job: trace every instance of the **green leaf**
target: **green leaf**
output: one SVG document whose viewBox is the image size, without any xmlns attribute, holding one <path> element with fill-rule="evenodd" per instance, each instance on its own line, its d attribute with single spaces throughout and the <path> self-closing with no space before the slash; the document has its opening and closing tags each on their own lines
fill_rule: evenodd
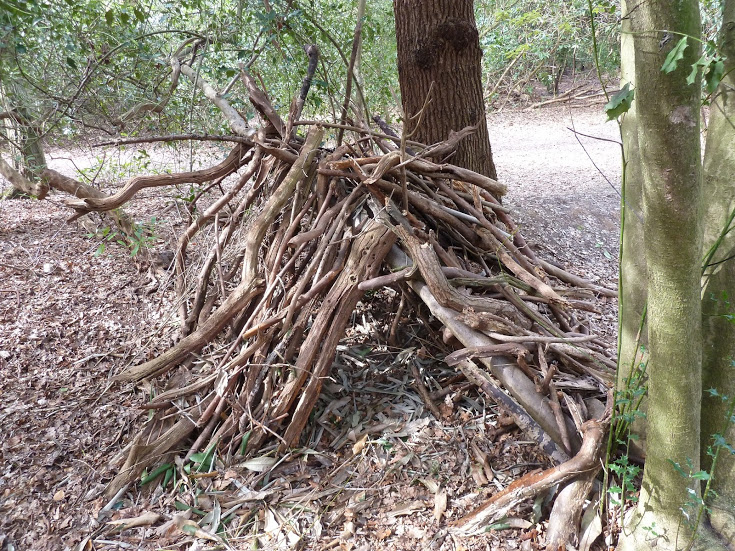
<svg viewBox="0 0 735 551">
<path fill-rule="evenodd" d="M 130 18 L 129 14 L 123 12 L 119 14 L 119 18 L 121 22 L 125 25 L 129 22 Z"/>
<path fill-rule="evenodd" d="M 193 454 L 190 458 L 190 460 L 193 464 L 197 465 L 196 472 L 203 472 L 211 470 L 214 460 L 214 455 L 215 445 L 213 444 L 204 452 L 200 452 Z"/>
<path fill-rule="evenodd" d="M 184 524 L 181 528 L 182 531 L 190 535 L 195 535 L 197 532 L 197 526 L 194 524 Z"/>
<path fill-rule="evenodd" d="M 190 458 L 191 461 L 197 463 L 202 463 L 205 459 L 207 455 L 206 453 L 202 452 L 198 452 L 191 455 Z"/>
<path fill-rule="evenodd" d="M 668 462 L 673 466 L 677 473 L 679 473 L 682 477 L 686 478 L 688 477 L 688 473 L 683 470 L 680 464 L 668 458 Z"/>
<path fill-rule="evenodd" d="M 0 8 L 5 11 L 19 15 L 24 15 L 28 16 L 33 15 L 30 11 L 26 11 L 25 6 L 21 6 L 19 2 L 5 2 L 0 0 Z"/>
<path fill-rule="evenodd" d="M 705 77 L 706 89 L 711 94 L 717 89 L 724 75 L 724 62 L 720 59 L 713 59 L 709 65 Z"/>
<path fill-rule="evenodd" d="M 688 37 L 684 36 L 679 41 L 673 49 L 668 54 L 661 69 L 664 72 L 668 74 L 676 70 L 678 65 L 678 61 L 683 60 L 684 52 L 688 46 Z"/>
<path fill-rule="evenodd" d="M 105 14 L 105 18 L 108 25 L 112 26 L 114 22 L 114 14 L 113 10 L 108 10 Z"/>
<path fill-rule="evenodd" d="M 611 97 L 609 101 L 604 108 L 609 120 L 613 120 L 625 113 L 630 109 L 634 96 L 635 90 L 630 88 L 630 83 L 626 83 L 622 89 Z"/>
<path fill-rule="evenodd" d="M 73 58 L 69 57 L 66 58 L 66 63 L 73 69 L 77 69 L 77 65 Z"/>
<path fill-rule="evenodd" d="M 704 60 L 704 55 L 698 62 L 692 65 L 692 69 L 686 80 L 686 81 L 688 85 L 692 85 L 695 81 L 698 73 L 699 72 L 700 62 Z"/>
<path fill-rule="evenodd" d="M 138 8 L 134 8 L 133 11 L 135 16 L 138 21 L 142 23 L 145 22 L 146 18 L 144 13 L 140 10 Z"/>
<path fill-rule="evenodd" d="M 165 488 L 167 487 L 171 479 L 175 477 L 175 469 L 171 468 L 166 471 L 164 477 L 162 484 L 162 487 Z"/>
<path fill-rule="evenodd" d="M 197 508 L 191 506 L 179 501 L 175 501 L 174 505 L 177 510 L 183 511 L 190 510 L 194 513 L 202 517 L 206 515 L 206 512 Z"/>
<path fill-rule="evenodd" d="M 714 446 L 718 448 L 723 448 L 732 454 L 735 454 L 735 450 L 727 441 L 723 436 L 719 434 L 715 434 L 713 437 L 714 442 Z"/>
<path fill-rule="evenodd" d="M 250 438 L 251 434 L 252 431 L 248 431 L 242 438 L 242 439 L 239 451 L 240 455 L 244 455 L 247 447 L 248 442 Z"/>
<path fill-rule="evenodd" d="M 141 480 L 141 485 L 145 485 L 153 481 L 159 476 L 167 471 L 174 466 L 170 463 L 164 463 L 149 474 L 147 476 L 143 476 Z"/>
</svg>

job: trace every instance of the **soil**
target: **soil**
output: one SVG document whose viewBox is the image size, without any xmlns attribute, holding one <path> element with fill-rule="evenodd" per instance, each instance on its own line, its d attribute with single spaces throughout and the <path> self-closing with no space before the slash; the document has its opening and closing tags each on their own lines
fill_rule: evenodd
<svg viewBox="0 0 735 551">
<path fill-rule="evenodd" d="M 214 475 L 191 475 L 178 463 L 176 485 L 164 488 L 159 479 L 142 488 L 132 488 L 112 501 L 101 494 L 119 464 L 114 462 L 147 417 L 139 407 L 148 398 L 150 387 L 112 384 L 110 378 L 128 365 L 148 359 L 168 345 L 176 323 L 170 274 L 164 271 L 140 273 L 126 250 L 109 240 L 103 254 L 96 254 L 104 237 L 94 220 L 71 224 L 61 195 L 42 201 L 19 199 L 0 201 L 0 454 L 0 549 L 200 549 L 204 548 L 329 549 L 538 549 L 542 543 L 547 510 L 539 518 L 529 502 L 486 534 L 459 540 L 446 531 L 446 522 L 465 513 L 518 476 L 550 463 L 518 430 L 506 431 L 495 405 L 461 384 L 452 383 L 441 404 L 442 420 L 427 414 L 407 366 L 369 343 L 345 342 L 306 439 L 320 448 L 298 450 L 275 466 L 267 461 L 215 466 Z M 617 144 L 580 137 L 581 145 L 570 130 L 615 140 L 618 127 L 606 122 L 600 105 L 585 108 L 551 107 L 528 112 L 506 111 L 490 115 L 491 140 L 500 178 L 510 189 L 505 201 L 526 238 L 540 254 L 572 272 L 611 287 L 617 280 L 620 154 Z M 172 194 L 156 190 L 135 201 L 128 209 L 140 220 L 149 220 Z M 616 302 L 601 300 L 602 312 L 592 320 L 594 330 L 614 341 Z M 439 362 L 425 362 L 422 373 L 434 391 L 452 372 Z M 181 220 L 159 222 L 154 248 L 161 251 Z M 68 151 L 52 153 L 52 167 L 69 172 L 73 167 Z M 108 523 L 148 514 L 140 527 L 128 528 Z M 368 332 L 371 321 L 364 318 L 353 326 L 355 336 Z M 227 521 L 227 543 L 212 534 Z M 91 158 L 74 155 L 74 164 L 91 163 Z"/>
</svg>

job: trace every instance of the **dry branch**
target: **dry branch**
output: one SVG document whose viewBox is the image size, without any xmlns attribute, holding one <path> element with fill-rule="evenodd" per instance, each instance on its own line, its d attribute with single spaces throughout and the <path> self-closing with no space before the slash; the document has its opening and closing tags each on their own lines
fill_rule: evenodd
<svg viewBox="0 0 735 551">
<path fill-rule="evenodd" d="M 42 199 L 48 194 L 48 187 L 45 182 L 41 181 L 33 183 L 20 173 L 8 164 L 0 156 L 0 174 L 10 182 L 15 188 L 28 195 Z"/>
<path fill-rule="evenodd" d="M 247 123 L 237 111 L 229 103 L 225 98 L 221 95 L 208 83 L 202 79 L 192 67 L 182 63 L 180 66 L 181 73 L 188 77 L 194 85 L 200 88 L 207 98 L 211 100 L 220 110 L 230 124 L 230 126 L 234 133 L 245 138 L 253 139 L 256 134 L 256 129 L 249 127 Z"/>
<path fill-rule="evenodd" d="M 459 533 L 468 534 L 475 533 L 481 530 L 483 526 L 503 516 L 513 507 L 524 500 L 532 498 L 556 484 L 561 484 L 585 474 L 599 470 L 600 466 L 600 456 L 609 424 L 609 419 L 586 421 L 582 428 L 583 438 L 582 446 L 577 454 L 570 460 L 540 473 L 530 473 L 515 481 L 506 488 L 495 495 L 480 507 L 471 513 L 451 523 L 452 528 Z"/>
<path fill-rule="evenodd" d="M 191 172 L 136 177 L 131 180 L 118 192 L 111 196 L 103 198 L 90 197 L 79 200 L 67 200 L 66 205 L 82 213 L 93 211 L 109 211 L 120 207 L 128 201 L 140 190 L 155 187 L 170 186 L 179 184 L 202 183 L 228 175 L 238 168 L 241 164 L 248 147 L 238 143 L 232 150 L 226 159 L 220 164 L 210 168 Z"/>
<path fill-rule="evenodd" d="M 133 381 L 162 374 L 178 363 L 187 358 L 192 352 L 200 350 L 214 338 L 260 291 L 262 280 L 257 277 L 257 260 L 259 248 L 264 236 L 273 220 L 290 197 L 298 182 L 302 177 L 306 166 L 310 165 L 323 134 L 322 129 L 314 128 L 307 140 L 301 155 L 282 184 L 269 199 L 258 218 L 253 224 L 245 239 L 246 256 L 243 262 L 242 281 L 217 310 L 196 332 L 189 335 L 168 351 L 155 359 L 130 369 L 118 377 L 118 380 Z"/>
<path fill-rule="evenodd" d="M 264 92 L 261 91 L 250 74 L 246 70 L 244 65 L 240 63 L 241 77 L 243 83 L 248 91 L 250 101 L 258 112 L 264 117 L 264 119 L 269 121 L 280 137 L 285 137 L 285 125 L 280 116 L 271 104 Z"/>
</svg>

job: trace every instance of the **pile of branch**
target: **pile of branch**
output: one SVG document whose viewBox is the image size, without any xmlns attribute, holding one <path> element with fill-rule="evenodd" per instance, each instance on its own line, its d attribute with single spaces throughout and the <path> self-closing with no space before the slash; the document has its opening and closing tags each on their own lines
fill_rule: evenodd
<svg viewBox="0 0 735 551">
<path fill-rule="evenodd" d="M 597 104 L 606 98 L 604 90 L 590 89 L 583 83 L 570 89 L 565 92 L 558 95 L 551 99 L 541 101 L 533 104 L 525 108 L 524 111 L 528 111 L 547 106 L 560 103 L 568 103 L 575 107 L 583 107 Z"/>
<path fill-rule="evenodd" d="M 424 303 L 444 328 L 443 340 L 457 350 L 445 359 L 507 410 L 519 426 L 557 463 L 564 463 L 580 451 L 582 424 L 599 413 L 594 397 L 604 397 L 612 383 L 615 361 L 604 341 L 589 333 L 583 313 L 597 310 L 592 300 L 596 295 L 615 296 L 614 291 L 594 285 L 539 258 L 526 243 L 500 199 L 506 187 L 486 176 L 440 161 L 471 128 L 429 148 L 369 128 L 366 123 L 334 124 L 298 121 L 308 86 L 307 79 L 285 123 L 244 68 L 240 77 L 265 124 L 259 131 L 249 127 L 219 94 L 177 58 L 176 72 L 187 76 L 221 107 L 235 134 L 221 139 L 236 142 L 228 157 L 216 167 L 188 173 L 136 177 L 115 195 L 80 198 L 67 202 L 79 213 L 117 210 L 144 188 L 186 183 L 207 184 L 209 203 L 178 238 L 175 260 L 176 289 L 181 306 L 181 340 L 155 359 L 131 367 L 116 377 L 118 381 L 154 380 L 175 371 L 166 389 L 144 406 L 156 414 L 128 448 L 126 462 L 107 490 L 113 496 L 166 454 L 186 444 L 188 455 L 215 447 L 223 458 L 297 446 L 355 308 L 367 290 L 390 286 Z M 207 230 L 213 245 L 202 255 L 189 254 L 188 244 Z M 323 146 L 327 129 L 347 131 L 347 143 L 331 148 Z M 235 173 L 238 181 L 229 187 L 216 185 Z M 304 139 L 295 131 L 298 126 L 308 129 Z M 57 176 L 46 174 L 53 188 Z"/>
</svg>

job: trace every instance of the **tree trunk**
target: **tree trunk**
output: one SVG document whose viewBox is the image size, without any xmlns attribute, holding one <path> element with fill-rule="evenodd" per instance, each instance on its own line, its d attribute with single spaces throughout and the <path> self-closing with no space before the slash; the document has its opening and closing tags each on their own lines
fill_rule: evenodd
<svg viewBox="0 0 735 551">
<path fill-rule="evenodd" d="M 7 176 L 8 168 L 3 166 L 3 174 L 17 192 L 30 195 L 41 199 L 45 198 L 49 191 L 49 186 L 40 175 L 46 168 L 46 162 L 42 144 L 39 136 L 40 130 L 35 125 L 32 117 L 19 98 L 25 98 L 24 91 L 15 83 L 11 81 L 2 91 L 5 95 L 0 94 L 2 105 L 10 105 L 10 110 L 0 114 L 0 119 L 5 119 L 11 130 L 11 134 L 15 140 L 15 144 L 11 145 L 11 151 L 18 162 L 17 168 L 26 181 L 22 185 L 16 177 L 12 179 Z"/>
<path fill-rule="evenodd" d="M 699 114 L 700 83 L 689 86 L 686 81 L 692 65 L 699 57 L 699 42 L 691 40 L 676 70 L 667 74 L 661 70 L 667 55 L 682 35 L 700 37 L 699 3 L 691 0 L 663 0 L 657 3 L 641 3 L 630 14 L 635 43 L 635 70 L 638 134 L 643 176 L 643 209 L 648 288 L 648 335 L 650 347 L 646 462 L 637 511 L 625 528 L 619 550 L 658 548 L 662 550 L 685 548 L 693 539 L 692 527 L 682 515 L 683 510 L 693 519 L 698 511 L 687 504 L 691 497 L 700 495 L 699 479 L 679 474 L 674 463 L 687 473 L 698 473 L 700 464 L 701 338 L 700 270 L 702 237 L 702 210 Z M 623 254 L 636 254 L 633 249 Z"/>
<path fill-rule="evenodd" d="M 623 143 L 623 168 L 621 214 L 621 260 L 619 286 L 619 365 L 617 385 L 620 392 L 619 398 L 627 401 L 622 410 L 632 422 L 631 431 L 639 437 L 630 443 L 638 455 L 644 452 L 645 424 L 643 417 L 636 417 L 638 411 L 642 411 L 639 393 L 642 389 L 641 372 L 647 361 L 647 327 L 644 323 L 647 297 L 645 250 L 641 245 L 644 241 L 643 222 L 643 178 L 640 151 L 638 144 L 638 124 L 637 101 L 633 101 L 630 110 L 621 117 L 620 127 Z M 635 90 L 635 50 L 626 1 L 622 5 L 623 16 L 621 26 L 621 88 L 627 82 Z"/>
<path fill-rule="evenodd" d="M 735 252 L 735 235 L 724 231 L 733 227 L 731 218 L 735 204 L 735 149 L 733 145 L 735 141 L 735 90 L 735 0 L 725 0 L 720 44 L 725 60 L 724 77 L 712 101 L 704 161 L 705 217 L 705 253 L 716 245 L 705 269 L 702 299 L 703 319 L 703 386 L 705 390 L 702 412 L 702 462 L 710 470 L 713 460 L 709 452 L 718 452 L 711 487 L 714 492 L 706 501 L 711 508 L 710 519 L 713 526 L 735 546 L 735 456 L 726 449 L 715 447 L 714 435 L 722 435 L 729 445 L 735 444 L 735 432 L 732 422 L 727 422 L 732 413 L 729 409 L 735 396 L 735 327 L 731 317 L 735 312 L 735 263 L 732 259 Z M 707 389 L 715 389 L 719 395 L 712 396 Z"/>
<path fill-rule="evenodd" d="M 451 131 L 458 131 L 468 126 L 478 125 L 477 131 L 461 141 L 451 162 L 493 178 L 497 178 L 488 135 L 481 77 L 481 55 L 472 0 L 394 0 L 396 27 L 399 79 L 404 115 L 404 133 L 409 134 L 415 132 L 411 138 L 428 145 L 447 140 Z"/>
</svg>

